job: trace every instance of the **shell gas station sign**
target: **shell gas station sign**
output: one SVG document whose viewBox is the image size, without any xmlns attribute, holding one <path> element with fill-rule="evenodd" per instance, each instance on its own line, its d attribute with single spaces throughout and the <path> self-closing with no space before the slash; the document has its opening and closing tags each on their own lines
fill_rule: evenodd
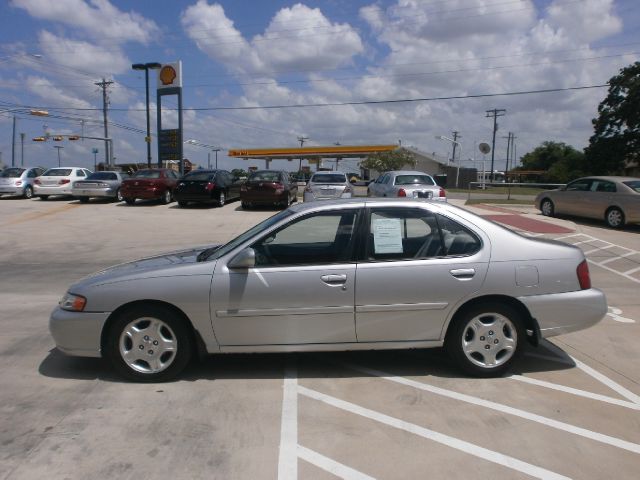
<svg viewBox="0 0 640 480">
<path fill-rule="evenodd" d="M 181 61 L 178 62 L 163 64 L 158 72 L 158 77 L 157 88 L 160 89 L 173 88 L 182 87 L 182 68 Z"/>
</svg>

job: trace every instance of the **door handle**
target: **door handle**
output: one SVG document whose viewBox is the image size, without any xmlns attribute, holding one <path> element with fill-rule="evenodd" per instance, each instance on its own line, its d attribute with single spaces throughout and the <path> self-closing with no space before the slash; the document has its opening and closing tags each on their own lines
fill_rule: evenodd
<svg viewBox="0 0 640 480">
<path fill-rule="evenodd" d="M 345 274 L 331 274 L 327 275 L 323 275 L 320 277 L 322 281 L 330 285 L 340 285 L 346 283 L 347 279 L 347 275 Z"/>
<path fill-rule="evenodd" d="M 469 280 L 474 277 L 475 273 L 475 269 L 471 268 L 467 269 L 453 269 L 449 271 L 452 276 L 461 280 Z"/>
</svg>

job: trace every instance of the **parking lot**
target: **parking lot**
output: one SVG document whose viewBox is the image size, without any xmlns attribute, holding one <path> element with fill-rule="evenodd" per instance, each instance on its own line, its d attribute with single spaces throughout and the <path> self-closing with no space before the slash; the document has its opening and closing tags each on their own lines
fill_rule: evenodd
<svg viewBox="0 0 640 480">
<path fill-rule="evenodd" d="M 530 348 L 509 375 L 496 379 L 465 378 L 440 349 L 346 353 L 219 355 L 194 363 L 178 381 L 161 384 L 133 384 L 120 380 L 102 360 L 67 357 L 56 351 L 48 330 L 48 315 L 71 282 L 109 265 L 167 251 L 226 241 L 275 212 L 269 209 L 244 211 L 236 201 L 219 208 L 205 206 L 185 209 L 146 201 L 129 207 L 123 203 L 1 199 L 0 204 L 1 251 L 0 308 L 0 355 L 3 360 L 0 372 L 0 478 L 176 478 L 263 479 L 532 478 L 638 478 L 640 459 L 640 227 L 634 226 L 615 232 L 596 222 L 541 217 L 532 208 L 474 206 L 472 210 L 536 237 L 556 239 L 579 246 L 589 259 L 592 283 L 606 292 L 610 307 L 607 317 L 592 329 L 552 338 L 536 349 Z"/>
</svg>

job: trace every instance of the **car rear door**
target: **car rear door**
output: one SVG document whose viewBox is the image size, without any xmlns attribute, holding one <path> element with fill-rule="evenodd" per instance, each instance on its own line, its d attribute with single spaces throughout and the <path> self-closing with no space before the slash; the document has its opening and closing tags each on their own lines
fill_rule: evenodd
<svg viewBox="0 0 640 480">
<path fill-rule="evenodd" d="M 232 257 L 222 259 L 216 264 L 212 286 L 212 308 L 215 334 L 220 346 L 315 344 L 345 342 L 356 342 L 354 318 L 355 265 L 351 255 L 358 210 L 351 207 L 312 213 L 296 219 L 285 226 L 260 238 L 251 245 L 256 254 L 256 267 L 245 269 L 234 269 L 227 266 Z"/>
<path fill-rule="evenodd" d="M 425 207 L 409 207 L 401 205 L 392 207 L 375 207 L 370 209 L 366 223 L 367 236 L 362 257 L 357 266 L 355 304 L 357 337 L 360 342 L 439 340 L 447 317 L 460 301 L 479 289 L 485 278 L 489 262 L 489 247 L 487 238 L 462 225 L 460 221 L 431 212 Z"/>
</svg>

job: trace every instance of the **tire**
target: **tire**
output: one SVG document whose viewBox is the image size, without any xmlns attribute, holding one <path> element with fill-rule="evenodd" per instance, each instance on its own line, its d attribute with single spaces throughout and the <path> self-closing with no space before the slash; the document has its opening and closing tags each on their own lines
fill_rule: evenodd
<svg viewBox="0 0 640 480">
<path fill-rule="evenodd" d="M 33 198 L 33 188 L 29 185 L 27 185 L 24 190 L 23 195 L 24 198 L 29 199 Z"/>
<path fill-rule="evenodd" d="M 140 382 L 161 382 L 173 379 L 185 368 L 192 356 L 194 349 L 192 333 L 184 320 L 171 311 L 155 305 L 140 305 L 119 315 L 108 330 L 105 343 L 105 356 L 119 374 L 128 379 Z"/>
<path fill-rule="evenodd" d="M 162 204 L 166 205 L 170 203 L 172 200 L 172 195 L 170 190 L 166 190 L 163 194 L 161 198 L 161 200 Z"/>
<path fill-rule="evenodd" d="M 89 201 L 89 197 L 80 197 L 78 198 L 81 203 L 88 203 Z"/>
<path fill-rule="evenodd" d="M 188 206 L 188 202 L 184 201 L 178 201 L 178 206 L 182 208 L 186 208 Z"/>
<path fill-rule="evenodd" d="M 220 190 L 217 202 L 218 207 L 223 207 L 225 204 L 226 199 L 225 192 Z"/>
<path fill-rule="evenodd" d="M 616 207 L 611 207 L 606 211 L 605 216 L 605 222 L 608 227 L 616 229 L 622 228 L 625 224 L 625 217 L 623 211 Z"/>
<path fill-rule="evenodd" d="M 251 208 L 251 207 L 250 203 L 243 201 L 241 201 L 241 208 L 247 210 Z"/>
<path fill-rule="evenodd" d="M 116 192 L 115 199 L 116 202 L 121 202 L 125 199 L 124 198 L 122 194 L 120 189 L 119 188 Z"/>
<path fill-rule="evenodd" d="M 45 201 L 48 199 L 48 195 L 42 195 L 38 198 L 40 198 L 40 200 Z"/>
<path fill-rule="evenodd" d="M 458 313 L 449 327 L 445 343 L 446 350 L 462 370 L 471 375 L 478 377 L 495 377 L 503 374 L 521 354 L 526 340 L 526 334 L 520 314 L 513 307 L 491 302 L 474 306 Z"/>
<path fill-rule="evenodd" d="M 124 198 L 124 202 L 125 201 L 127 205 L 134 205 L 136 200 L 135 198 Z"/>
<path fill-rule="evenodd" d="M 555 213 L 554 206 L 553 202 L 550 199 L 546 198 L 541 201 L 540 208 L 542 215 L 550 217 L 553 217 Z"/>
</svg>

